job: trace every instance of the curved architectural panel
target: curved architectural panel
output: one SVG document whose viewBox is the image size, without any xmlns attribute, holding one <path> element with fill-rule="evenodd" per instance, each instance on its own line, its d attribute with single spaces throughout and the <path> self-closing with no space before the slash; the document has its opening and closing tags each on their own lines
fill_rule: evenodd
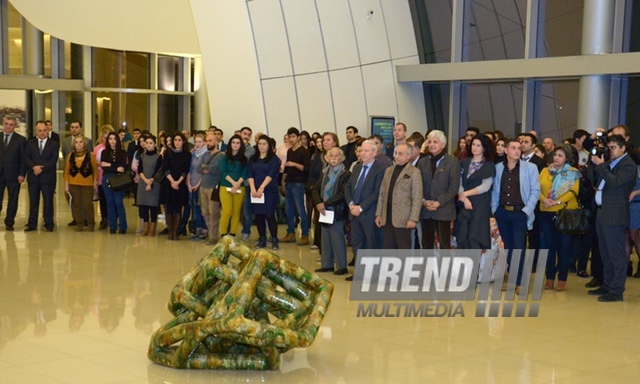
<svg viewBox="0 0 640 384">
<path fill-rule="evenodd" d="M 335 123 L 330 120 L 334 117 L 329 79 L 326 72 L 321 73 L 299 76 L 296 77 L 296 81 L 299 98 L 301 123 L 305 130 L 312 132 L 316 131 L 323 132 L 334 129 Z M 327 128 L 327 122 L 332 124 Z"/>
<path fill-rule="evenodd" d="M 97 1 L 57 0 L 40 1 L 24 0 L 11 0 L 12 5 L 32 24 L 42 31 L 58 38 L 78 44 L 128 51 L 154 52 L 183 55 L 198 55 L 200 51 L 189 0 L 148 0 L 95 2 Z"/>
<path fill-rule="evenodd" d="M 324 51 L 323 40 L 321 34 L 317 11 L 313 2 L 296 0 L 282 0 L 283 8 L 292 56 L 292 60 L 295 74 L 299 75 L 323 71 L 327 70 L 326 60 Z"/>
<path fill-rule="evenodd" d="M 329 70 L 348 68 L 359 66 L 360 64 L 354 28 L 352 22 L 351 13 L 349 3 L 342 0 L 326 0 L 317 2 L 317 6 Z"/>
<path fill-rule="evenodd" d="M 260 75 L 262 79 L 266 79 L 285 76 L 291 76 L 293 72 L 291 59 L 289 51 L 289 45 L 281 6 L 279 0 L 265 0 L 263 1 L 254 1 L 247 4 L 251 21 L 253 36 L 255 44 L 255 48 L 260 65 Z"/>
</svg>

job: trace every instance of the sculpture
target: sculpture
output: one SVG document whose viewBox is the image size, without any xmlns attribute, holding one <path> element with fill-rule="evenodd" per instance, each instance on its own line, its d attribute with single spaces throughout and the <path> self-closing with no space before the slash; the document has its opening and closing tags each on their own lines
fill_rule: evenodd
<svg viewBox="0 0 640 384">
<path fill-rule="evenodd" d="M 264 250 L 253 251 L 233 237 L 225 236 L 214 247 L 211 253 L 199 261 L 172 290 L 168 309 L 175 317 L 152 335 L 147 357 L 156 363 L 175 368 L 277 370 L 280 363 L 280 354 L 292 348 L 311 346 L 328 308 L 333 290 L 333 285 L 319 276 Z M 239 262 L 230 261 L 231 256 L 235 257 Z"/>
</svg>

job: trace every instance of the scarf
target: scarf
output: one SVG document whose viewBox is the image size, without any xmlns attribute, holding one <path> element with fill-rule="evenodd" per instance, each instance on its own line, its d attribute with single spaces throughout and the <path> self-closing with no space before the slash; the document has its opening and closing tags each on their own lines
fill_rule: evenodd
<svg viewBox="0 0 640 384">
<path fill-rule="evenodd" d="M 336 179 L 341 174 L 345 171 L 345 167 L 343 163 L 342 163 L 334 167 L 328 166 L 330 167 L 325 168 L 325 174 L 323 179 L 322 196 L 322 200 L 326 201 L 333 196 L 333 191 Z"/>
<path fill-rule="evenodd" d="M 194 154 L 197 159 L 201 158 L 208 150 L 206 146 L 203 146 L 202 148 L 194 150 Z"/>
<path fill-rule="evenodd" d="M 432 177 L 434 176 L 436 171 L 437 163 L 443 157 L 445 153 L 444 149 L 440 154 L 433 156 L 435 155 L 430 156 L 431 168 Z"/>
<path fill-rule="evenodd" d="M 548 167 L 550 175 L 554 176 L 553 177 L 553 182 L 551 190 L 547 197 L 553 200 L 558 200 L 560 196 L 561 196 L 568 192 L 572 187 L 579 177 L 579 173 L 576 169 L 571 167 L 569 164 L 565 164 L 561 169 L 556 169 L 551 166 Z"/>
</svg>

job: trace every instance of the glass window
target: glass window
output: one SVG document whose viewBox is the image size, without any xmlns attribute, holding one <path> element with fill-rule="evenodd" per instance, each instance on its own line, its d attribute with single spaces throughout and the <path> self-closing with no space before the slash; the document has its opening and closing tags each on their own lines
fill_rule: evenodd
<svg viewBox="0 0 640 384">
<path fill-rule="evenodd" d="M 9 31 L 9 39 L 8 43 L 9 47 L 9 74 L 14 75 L 22 75 L 22 71 L 23 67 L 22 62 L 22 17 L 9 1 L 8 3 L 9 15 L 8 19 L 9 23 L 8 29 Z"/>
<path fill-rule="evenodd" d="M 463 86 L 462 94 L 463 96 L 463 108 L 466 106 L 466 116 L 463 110 L 460 127 L 460 134 L 463 135 L 467 127 L 472 126 L 479 128 L 481 132 L 500 130 L 507 137 L 513 137 L 521 122 L 523 98 L 522 83 L 500 83 L 496 84 L 467 84 Z"/>
<path fill-rule="evenodd" d="M 175 91 L 180 90 L 179 78 L 181 78 L 180 73 L 180 59 L 176 57 L 164 56 L 158 56 L 158 90 Z"/>
<path fill-rule="evenodd" d="M 116 51 L 102 48 L 93 48 L 93 54 L 94 72 L 93 83 L 95 87 L 120 88 L 129 88 L 148 89 L 150 84 L 149 79 L 149 55 L 145 53 Z"/>
<path fill-rule="evenodd" d="M 544 24 L 538 32 L 543 33 L 544 38 L 539 40 L 539 45 L 537 51 L 537 57 L 544 57 L 571 56 L 581 54 L 581 43 L 583 11 L 583 0 L 572 0 L 552 1 L 542 1 L 544 4 Z"/>
<path fill-rule="evenodd" d="M 555 143 L 562 143 L 564 138 L 571 137 L 573 132 L 577 127 L 578 106 L 579 80 L 559 80 L 557 81 L 542 81 L 537 89 L 537 93 L 535 97 L 534 127 L 538 134 L 538 138 L 540 142 L 547 137 L 551 137 Z"/>
<path fill-rule="evenodd" d="M 185 111 L 183 107 L 183 99 L 191 96 L 172 95 L 160 94 L 158 97 L 158 131 L 164 131 L 167 133 L 172 133 L 178 131 L 185 130 L 185 129 L 191 132 L 193 128 L 192 126 L 188 127 L 183 127 L 184 115 L 186 113 L 192 113 L 192 111 Z M 190 117 L 191 125 L 193 125 L 193 116 Z"/>
<path fill-rule="evenodd" d="M 452 23 L 452 11 L 451 0 L 423 0 L 427 16 L 425 21 L 422 17 L 420 21 L 426 24 L 420 26 L 422 40 L 424 48 L 424 63 L 445 63 L 451 61 L 451 45 Z"/>
<path fill-rule="evenodd" d="M 97 137 L 97 132 L 102 125 L 108 124 L 117 130 L 123 128 L 130 132 L 135 128 L 139 128 L 143 130 L 148 129 L 148 118 L 149 112 L 148 107 L 149 99 L 149 95 L 145 94 L 106 92 L 95 92 L 93 97 L 94 101 L 94 114 L 95 118 L 94 125 L 94 137 Z"/>
<path fill-rule="evenodd" d="M 518 59 L 524 57 L 526 27 L 527 5 L 527 0 L 519 0 L 503 1 L 498 4 L 493 0 L 472 0 L 466 9 L 465 22 L 465 27 L 468 27 L 468 33 L 465 34 L 464 53 L 465 60 L 472 61 Z"/>
</svg>

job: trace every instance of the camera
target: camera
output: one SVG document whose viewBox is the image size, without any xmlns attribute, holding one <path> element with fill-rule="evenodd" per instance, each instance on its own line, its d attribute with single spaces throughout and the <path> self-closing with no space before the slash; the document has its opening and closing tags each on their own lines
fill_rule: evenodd
<svg viewBox="0 0 640 384">
<path fill-rule="evenodd" d="M 593 146 L 590 152 L 592 156 L 602 157 L 605 161 L 609 159 L 610 155 L 609 153 L 609 149 L 607 145 L 608 141 L 607 136 L 602 132 L 596 132 L 596 138 L 594 141 Z"/>
</svg>

